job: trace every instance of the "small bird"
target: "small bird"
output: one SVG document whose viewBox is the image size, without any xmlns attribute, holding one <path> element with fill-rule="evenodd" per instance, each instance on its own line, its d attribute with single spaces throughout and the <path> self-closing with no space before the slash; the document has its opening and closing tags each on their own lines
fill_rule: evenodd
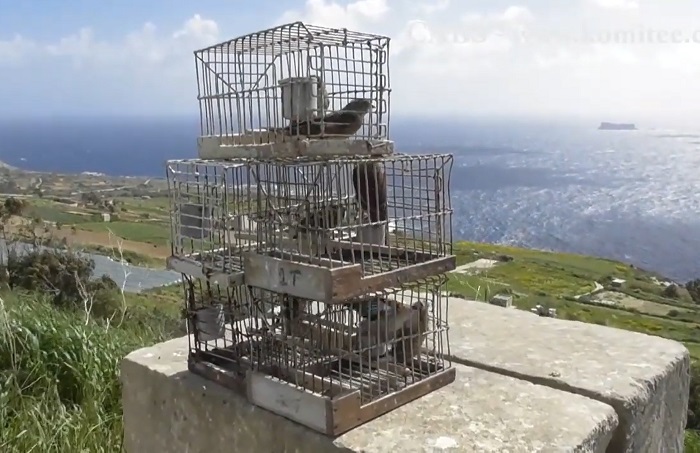
<svg viewBox="0 0 700 453">
<path fill-rule="evenodd" d="M 392 352 L 397 362 L 407 365 L 412 358 L 420 353 L 421 347 L 426 338 L 426 334 L 428 329 L 428 310 L 427 305 L 419 301 L 417 301 L 410 306 L 411 313 L 410 322 L 406 323 L 401 331 L 397 336 L 398 339 L 392 348 Z"/>
<path fill-rule="evenodd" d="M 330 113 L 322 117 L 317 116 L 309 121 L 300 121 L 302 122 L 291 121 L 287 127 L 279 128 L 270 128 L 271 131 L 285 134 L 291 136 L 297 135 L 310 137 L 322 135 L 321 124 L 323 120 L 324 127 L 323 136 L 349 137 L 355 134 L 362 126 L 365 115 L 371 111 L 373 107 L 371 100 L 367 99 L 355 99 L 340 110 Z"/>
<path fill-rule="evenodd" d="M 394 300 L 386 300 L 384 307 L 379 308 L 374 319 L 370 318 L 366 318 L 358 325 L 359 329 L 356 346 L 363 348 L 371 348 L 369 354 L 376 357 L 385 354 L 387 347 L 387 343 L 391 342 L 404 332 L 405 326 L 416 312 L 410 307 Z"/>
<path fill-rule="evenodd" d="M 342 304 L 343 306 L 352 309 L 359 314 L 361 318 L 371 321 L 375 321 L 382 313 L 388 310 L 391 310 L 395 302 L 384 297 L 370 297 L 368 298 L 363 298 L 359 300 Z"/>
<path fill-rule="evenodd" d="M 375 162 L 370 161 L 358 164 L 353 170 L 352 175 L 352 180 L 356 198 L 359 203 L 362 210 L 367 213 L 371 222 L 386 221 L 388 217 L 387 192 L 386 176 L 383 167 Z"/>
<path fill-rule="evenodd" d="M 307 211 L 305 217 L 300 220 L 298 227 L 298 231 L 307 231 L 317 229 L 331 229 L 337 227 L 344 219 L 346 212 L 346 207 L 338 204 L 330 204 L 311 211 Z"/>
<path fill-rule="evenodd" d="M 281 321 L 283 321 L 286 333 L 289 335 L 294 335 L 298 319 L 303 314 L 308 313 L 308 307 L 307 302 L 294 296 L 284 295 L 282 299 Z"/>
<path fill-rule="evenodd" d="M 345 217 L 347 210 L 345 206 L 338 204 L 330 204 L 314 210 L 307 211 L 305 216 L 300 220 L 291 237 L 293 239 L 300 239 L 302 243 L 299 245 L 301 253 L 307 253 L 311 255 L 324 255 L 328 252 L 326 248 L 326 240 L 327 232 L 322 231 L 335 228 L 342 222 Z"/>
</svg>

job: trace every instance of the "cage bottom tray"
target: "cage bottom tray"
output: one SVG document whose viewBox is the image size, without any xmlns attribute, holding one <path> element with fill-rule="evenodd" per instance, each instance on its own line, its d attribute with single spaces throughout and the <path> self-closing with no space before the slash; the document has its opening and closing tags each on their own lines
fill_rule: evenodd
<svg viewBox="0 0 700 453">
<path fill-rule="evenodd" d="M 399 249 L 388 250 L 388 247 L 374 246 L 368 250 L 342 249 L 322 258 L 314 258 L 304 255 L 272 251 L 265 253 L 247 252 L 244 256 L 245 284 L 276 292 L 327 303 L 341 303 L 369 292 L 381 290 L 452 271 L 456 266 L 456 259 L 454 255 L 444 256 Z"/>
<path fill-rule="evenodd" d="M 166 267 L 171 270 L 197 278 L 207 280 L 211 283 L 224 287 L 229 286 L 235 286 L 243 283 L 243 259 L 240 255 L 240 252 L 233 253 L 229 253 L 225 250 L 218 250 L 202 254 L 194 254 L 182 256 L 171 256 L 166 259 Z"/>
<path fill-rule="evenodd" d="M 303 156 L 354 156 L 361 155 L 365 156 L 390 155 L 394 153 L 394 143 L 388 140 L 378 139 L 370 139 L 324 138 L 290 137 L 277 133 L 266 131 L 251 131 L 250 133 L 226 135 L 222 136 L 199 136 L 198 141 L 198 154 L 201 159 L 230 159 L 253 158 L 265 159 L 274 158 L 291 158 Z"/>
<path fill-rule="evenodd" d="M 422 375 L 408 381 L 402 388 L 391 392 L 377 392 L 378 380 L 365 371 L 366 384 L 363 389 L 353 388 L 347 375 L 344 382 L 342 374 L 322 377 L 309 371 L 291 368 L 273 364 L 252 366 L 251 362 L 235 364 L 231 350 L 217 349 L 210 351 L 199 351 L 191 353 L 188 359 L 188 367 L 191 372 L 217 383 L 247 398 L 248 402 L 328 436 L 338 436 L 382 415 L 447 385 L 455 381 L 456 371 L 453 367 L 443 368 L 426 360 L 418 361 L 413 373 Z M 342 359 L 334 359 L 337 364 Z"/>
</svg>

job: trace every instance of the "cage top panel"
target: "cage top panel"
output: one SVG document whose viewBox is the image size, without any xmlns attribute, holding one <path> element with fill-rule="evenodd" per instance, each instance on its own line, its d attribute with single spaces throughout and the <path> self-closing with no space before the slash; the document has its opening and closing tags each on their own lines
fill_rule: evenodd
<svg viewBox="0 0 700 453">
<path fill-rule="evenodd" d="M 454 158 L 452 153 L 436 154 L 423 154 L 419 155 L 409 154 L 396 154 L 380 156 L 316 156 L 288 157 L 258 158 L 233 159 L 229 160 L 209 159 L 179 159 L 167 161 L 167 165 L 213 166 L 227 168 L 233 168 L 261 164 L 284 165 L 298 165 L 335 164 L 348 164 L 366 162 L 390 162 L 394 161 L 405 162 L 422 161 L 434 159 L 438 159 L 444 161 L 450 161 Z"/>
<path fill-rule="evenodd" d="M 385 36 L 354 31 L 343 28 L 331 28 L 312 25 L 299 21 L 252 33 L 242 36 L 195 51 L 196 54 L 214 52 L 230 54 L 239 53 L 278 53 L 310 49 L 322 46 L 348 46 L 366 43 L 371 46 L 378 47 L 386 46 L 391 38 Z"/>
</svg>

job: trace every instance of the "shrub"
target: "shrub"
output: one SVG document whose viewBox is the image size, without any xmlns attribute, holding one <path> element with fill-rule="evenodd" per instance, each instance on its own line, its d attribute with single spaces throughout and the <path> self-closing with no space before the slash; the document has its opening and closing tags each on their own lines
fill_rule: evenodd
<svg viewBox="0 0 700 453">
<path fill-rule="evenodd" d="M 680 291 L 678 286 L 674 284 L 667 286 L 662 292 L 662 296 L 673 299 L 677 299 L 680 298 Z"/>
<path fill-rule="evenodd" d="M 696 279 L 696 280 L 691 281 L 686 284 L 686 288 L 690 295 L 690 296 L 694 302 L 699 303 L 700 303 L 700 279 Z"/>
<path fill-rule="evenodd" d="M 121 301 L 118 285 L 110 278 L 105 275 L 93 281 L 94 261 L 87 256 L 67 249 L 60 250 L 36 247 L 28 250 L 21 250 L 16 247 L 8 250 L 6 262 L 0 265 L 0 280 L 11 289 L 19 289 L 42 292 L 48 296 L 54 305 L 61 308 L 81 308 L 89 307 L 94 314 L 101 317 L 111 316 L 119 308 Z"/>
</svg>

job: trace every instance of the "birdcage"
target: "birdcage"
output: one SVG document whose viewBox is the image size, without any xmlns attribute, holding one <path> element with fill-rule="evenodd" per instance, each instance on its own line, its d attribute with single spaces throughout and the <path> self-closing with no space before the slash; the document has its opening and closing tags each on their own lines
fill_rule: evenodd
<svg viewBox="0 0 700 453">
<path fill-rule="evenodd" d="M 243 251 L 256 249 L 250 233 L 258 230 L 253 217 L 258 204 L 254 188 L 250 186 L 252 167 L 240 162 L 210 162 L 195 160 L 174 160 L 167 163 L 167 177 L 169 189 L 171 224 L 171 254 L 166 263 L 170 269 L 224 286 L 243 284 Z"/>
<path fill-rule="evenodd" d="M 189 360 L 190 370 L 245 395 L 252 403 L 328 435 L 338 435 L 454 381 L 455 371 L 450 362 L 446 298 L 442 294 L 446 277 L 437 276 L 377 292 L 371 292 L 342 304 L 327 304 L 244 286 L 224 290 L 190 278 L 186 286 L 188 297 L 187 311 L 192 331 Z"/>
<path fill-rule="evenodd" d="M 327 28 L 295 22 L 223 42 L 195 52 L 201 124 L 201 135 L 199 139 L 199 157 L 205 159 L 314 155 L 391 154 L 394 145 L 388 140 L 390 90 L 388 72 L 389 38 L 345 29 Z"/>
<path fill-rule="evenodd" d="M 455 263 L 452 246 L 449 182 L 453 160 L 451 155 L 395 155 L 379 157 L 362 156 L 329 158 L 249 159 L 228 162 L 194 160 L 169 162 L 169 177 L 173 216 L 173 255 L 168 262 L 174 270 L 221 284 L 245 284 L 260 288 L 324 302 L 336 302 L 362 295 L 366 291 L 378 290 L 453 270 Z"/>
</svg>

